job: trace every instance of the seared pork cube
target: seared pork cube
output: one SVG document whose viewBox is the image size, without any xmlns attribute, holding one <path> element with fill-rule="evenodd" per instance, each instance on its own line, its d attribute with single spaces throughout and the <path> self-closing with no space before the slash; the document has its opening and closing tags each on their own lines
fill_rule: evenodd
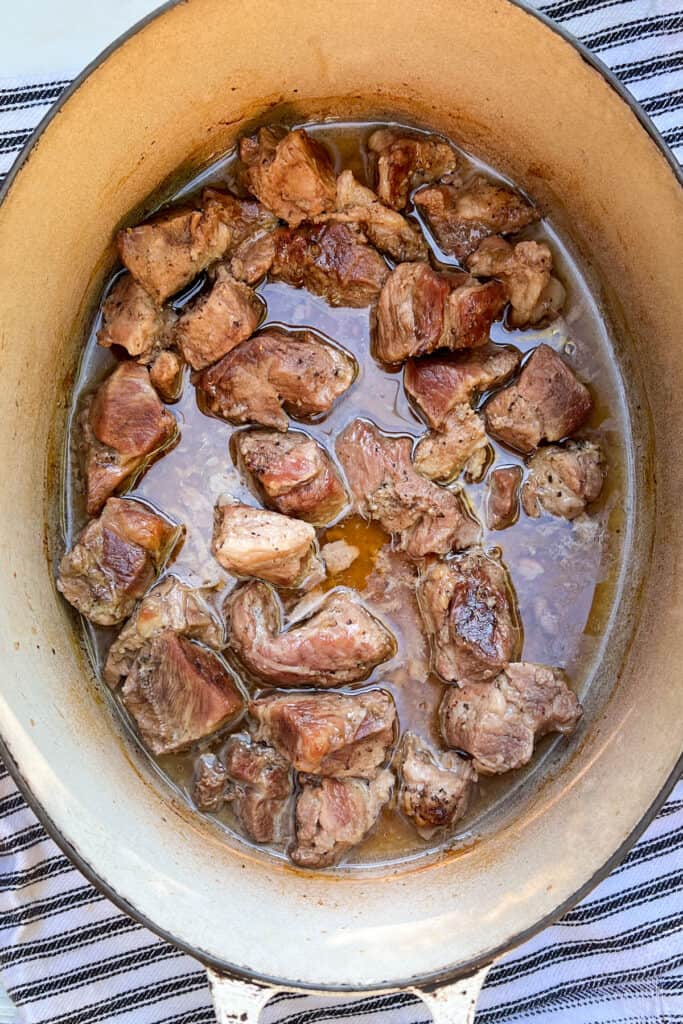
<svg viewBox="0 0 683 1024">
<path fill-rule="evenodd" d="M 558 441 L 575 432 L 586 420 L 592 410 L 592 399 L 586 386 L 579 381 L 572 370 L 552 348 L 544 344 L 535 348 L 517 380 L 493 396 L 484 407 L 488 430 L 495 437 L 519 451 L 530 452 L 542 441 Z"/>
<path fill-rule="evenodd" d="M 488 490 L 486 504 L 487 527 L 491 530 L 501 530 L 513 525 L 519 515 L 519 490 L 522 478 L 522 469 L 518 466 L 503 466 L 492 471 L 488 479 Z"/>
<path fill-rule="evenodd" d="M 230 272 L 235 279 L 250 285 L 254 285 L 261 281 L 269 271 L 275 258 L 276 232 L 263 232 L 243 241 L 230 256 Z"/>
<path fill-rule="evenodd" d="M 118 250 L 122 262 L 134 277 L 159 305 L 187 285 L 200 273 L 223 256 L 230 242 L 230 230 L 223 220 L 220 209 L 214 204 L 205 210 L 172 209 L 140 225 L 120 231 L 117 237 Z"/>
<path fill-rule="evenodd" d="M 212 753 L 207 753 L 197 757 L 194 767 L 192 787 L 192 799 L 199 810 L 207 812 L 218 812 L 224 804 L 225 792 L 228 781 L 225 766 L 217 755 Z"/>
<path fill-rule="evenodd" d="M 300 867 L 321 868 L 333 865 L 354 846 L 361 842 L 374 826 L 382 809 L 391 798 L 395 778 L 389 770 L 383 770 L 372 780 L 349 778 L 340 779 L 305 775 L 300 778 L 301 789 L 296 804 L 295 818 L 296 842 L 290 853 L 291 860 Z"/>
<path fill-rule="evenodd" d="M 240 139 L 240 157 L 247 167 L 247 180 L 249 188 L 270 211 L 293 227 L 332 210 L 335 202 L 336 184 L 332 160 L 325 146 L 300 129 L 284 133 L 276 128 L 260 128 L 256 136 Z"/>
<path fill-rule="evenodd" d="M 224 795 L 247 835 L 257 843 L 280 842 L 291 833 L 291 799 L 293 791 L 292 771 L 289 762 L 269 746 L 254 743 L 247 737 L 236 735 L 229 738 L 223 751 L 223 759 L 229 781 Z"/>
<path fill-rule="evenodd" d="M 453 479 L 465 468 L 473 479 L 479 478 L 488 460 L 488 445 L 482 417 L 468 405 L 463 404 L 454 408 L 444 421 L 439 432 L 430 430 L 420 438 L 413 454 L 413 462 L 416 469 L 424 476 L 439 482 L 447 482 Z"/>
<path fill-rule="evenodd" d="M 186 585 L 173 576 L 169 576 L 158 584 L 144 596 L 110 647 L 104 667 L 104 679 L 112 686 L 117 686 L 128 674 L 136 657 L 144 645 L 162 632 L 172 630 L 215 650 L 221 650 L 226 644 L 225 629 L 218 616 L 207 600 L 211 593 L 210 588 L 197 588 Z"/>
<path fill-rule="evenodd" d="M 588 506 L 599 497 L 606 477 L 606 464 L 599 446 L 590 441 L 567 442 L 564 446 L 550 446 L 539 449 L 531 458 L 528 465 L 529 471 L 522 490 L 522 505 L 527 515 L 537 517 L 544 511 L 552 515 L 573 519 L 585 511 Z"/>
<path fill-rule="evenodd" d="M 56 587 L 74 607 L 93 623 L 105 626 L 117 625 L 130 615 L 136 602 L 153 582 L 168 555 L 174 550 L 183 532 L 182 528 L 155 513 L 139 502 L 128 499 L 109 498 L 98 519 L 91 520 L 78 536 L 74 545 L 61 559 Z"/>
<path fill-rule="evenodd" d="M 506 382 L 516 371 L 521 360 L 521 353 L 514 347 L 489 344 L 481 348 L 456 352 L 441 352 L 418 359 L 410 359 L 404 366 L 404 387 L 420 414 L 432 429 L 441 430 L 450 413 L 463 404 L 469 404 L 483 391 Z"/>
<path fill-rule="evenodd" d="M 398 807 L 413 823 L 422 838 L 429 839 L 441 829 L 452 829 L 467 811 L 477 775 L 470 761 L 456 754 L 442 753 L 437 757 L 416 734 L 406 731 L 401 742 L 398 759 L 398 774 L 400 783 L 398 793 Z"/>
<path fill-rule="evenodd" d="M 328 576 L 340 573 L 348 569 L 359 556 L 360 552 L 359 548 L 343 539 L 328 542 L 321 547 L 321 557 L 323 558 Z"/>
<path fill-rule="evenodd" d="M 397 719 L 393 698 L 381 689 L 354 694 L 326 693 L 269 696 L 250 702 L 249 711 L 258 723 L 254 738 L 267 742 L 292 763 L 296 770 L 324 776 L 373 778 L 387 758 L 389 749 L 394 742 Z"/>
<path fill-rule="evenodd" d="M 568 686 L 565 675 L 561 670 L 538 664 L 521 662 L 510 664 L 491 682 L 483 683 L 467 682 L 460 688 L 449 688 L 441 706 L 440 715 L 442 734 L 447 745 L 469 753 L 478 772 L 486 774 L 498 774 L 521 767 L 531 761 L 535 740 L 550 732 L 571 734 L 582 713 L 581 705 Z"/>
<path fill-rule="evenodd" d="M 511 327 L 523 328 L 549 322 L 558 316 L 564 303 L 565 291 L 558 279 L 552 276 L 552 254 L 548 244 L 531 241 L 519 242 L 513 246 L 501 237 L 495 236 L 485 239 L 467 261 L 470 272 L 476 276 L 496 277 L 504 284 L 510 305 L 508 322 Z"/>
<path fill-rule="evenodd" d="M 201 373 L 195 383 L 204 405 L 213 414 L 234 423 L 257 423 L 283 431 L 287 430 L 288 423 L 287 414 L 299 418 L 309 418 L 329 412 L 335 401 L 350 387 L 357 373 L 357 363 L 348 352 L 325 341 L 313 332 L 308 330 L 289 332 L 276 328 L 270 328 L 244 342 L 213 366 Z"/>
<path fill-rule="evenodd" d="M 514 591 L 508 573 L 500 561 L 479 549 L 462 554 L 431 566 L 420 581 L 419 593 L 426 631 L 432 639 L 434 668 L 448 682 L 485 681 L 494 678 L 507 663 L 520 654 L 522 635 L 516 612 Z"/>
<path fill-rule="evenodd" d="M 158 354 L 150 367 L 150 381 L 162 400 L 166 402 L 174 402 L 180 397 L 183 379 L 183 362 L 176 353 L 166 350 Z"/>
<path fill-rule="evenodd" d="M 325 219 L 355 225 L 360 228 L 374 246 L 398 262 L 427 259 L 428 249 L 418 225 L 412 222 L 396 211 L 382 204 L 372 190 L 360 184 L 351 170 L 344 170 L 337 179 L 336 213 L 327 215 Z"/>
<path fill-rule="evenodd" d="M 175 316 L 172 312 L 160 309 L 146 290 L 130 274 L 124 273 L 115 283 L 102 306 L 102 325 L 97 334 L 98 344 L 103 347 L 119 346 L 140 363 L 150 363 L 159 351 L 169 344 L 170 332 Z"/>
<path fill-rule="evenodd" d="M 169 445 L 177 435 L 177 424 L 171 413 L 164 408 L 150 381 L 149 372 L 145 367 L 132 362 L 125 362 L 120 364 L 86 401 L 80 419 L 86 492 L 86 506 L 88 515 L 96 515 L 110 495 L 139 471 L 152 456 Z"/>
<path fill-rule="evenodd" d="M 481 241 L 490 235 L 515 233 L 541 218 L 539 212 L 519 194 L 510 189 L 493 183 L 481 176 L 477 176 L 465 184 L 460 186 L 448 184 L 436 185 L 419 191 L 414 198 L 414 202 L 425 219 L 441 250 L 447 255 L 454 256 L 462 262 L 477 249 Z"/>
<path fill-rule="evenodd" d="M 324 569 L 317 553 L 315 530 L 311 525 L 283 515 L 235 502 L 216 506 L 212 549 L 217 561 L 229 572 L 239 576 L 253 576 L 283 587 L 301 587 L 314 578 L 319 582 L 324 576 Z"/>
<path fill-rule="evenodd" d="M 429 183 L 455 171 L 458 162 L 456 153 L 448 143 L 434 135 L 412 134 L 405 131 L 384 128 L 374 131 L 368 141 L 368 150 L 376 157 L 377 169 L 377 191 L 381 201 L 396 210 L 405 208 L 412 190 L 420 185 Z"/>
<path fill-rule="evenodd" d="M 424 263 L 402 263 L 392 272 L 381 291 L 378 307 L 375 345 L 376 355 L 382 362 L 394 364 L 444 348 L 453 350 L 475 348 L 487 344 L 492 323 L 501 314 L 506 302 L 504 286 L 496 281 L 482 283 L 464 274 L 456 273 L 450 275 L 438 274 Z"/>
<path fill-rule="evenodd" d="M 245 697 L 225 664 L 215 653 L 170 630 L 157 635 L 140 651 L 121 690 L 123 702 L 134 719 L 145 744 L 156 756 L 182 750 L 237 718 L 245 708 Z"/>
<path fill-rule="evenodd" d="M 264 304 L 254 291 L 244 283 L 236 281 L 225 266 L 221 264 L 216 271 L 213 286 L 207 294 L 200 297 L 183 312 L 176 325 L 173 336 L 185 360 L 197 371 L 215 362 L 253 334 L 264 314 Z"/>
<path fill-rule="evenodd" d="M 226 191 L 208 188 L 202 192 L 202 208 L 218 216 L 229 230 L 229 240 L 226 253 L 232 255 L 241 245 L 275 229 L 278 225 L 278 218 L 259 202 L 253 199 L 241 199 Z"/>
<path fill-rule="evenodd" d="M 269 507 L 281 513 L 321 526 L 336 518 L 347 503 L 345 488 L 327 452 L 315 441 L 303 433 L 290 431 L 285 434 L 266 430 L 248 430 L 234 435 L 234 444 L 238 463 L 257 484 L 259 495 Z"/>
<path fill-rule="evenodd" d="M 365 307 L 377 301 L 381 289 L 389 274 L 389 268 L 377 251 L 366 243 L 365 237 L 345 223 L 332 222 L 323 224 L 304 225 L 294 230 L 282 229 L 274 234 L 274 256 L 270 271 L 271 279 L 284 282 L 296 288 L 305 288 L 314 294 L 322 296 L 331 306 Z"/>
<path fill-rule="evenodd" d="M 296 621 L 283 630 L 281 607 L 273 590 L 265 584 L 254 582 L 238 590 L 227 602 L 226 610 L 229 617 L 229 644 L 235 655 L 251 673 L 266 685 L 289 687 L 329 687 L 352 683 L 367 678 L 375 667 L 391 658 L 396 650 L 396 642 L 392 634 L 351 592 L 341 589 L 328 593 L 307 619 Z"/>
<path fill-rule="evenodd" d="M 412 557 L 419 558 L 431 553 L 442 554 L 477 543 L 480 536 L 480 526 L 458 493 L 440 487 L 417 473 L 411 462 L 412 442 L 410 438 L 384 435 L 371 423 L 357 418 L 346 427 L 337 440 L 337 453 L 349 483 L 357 512 L 363 517 L 379 522 L 387 532 L 399 535 L 401 548 Z"/>
</svg>

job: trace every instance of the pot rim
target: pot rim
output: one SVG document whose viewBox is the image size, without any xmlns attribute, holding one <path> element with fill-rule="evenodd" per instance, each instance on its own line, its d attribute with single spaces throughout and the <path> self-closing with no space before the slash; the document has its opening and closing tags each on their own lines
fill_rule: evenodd
<svg viewBox="0 0 683 1024">
<path fill-rule="evenodd" d="M 26 802 L 50 837 L 87 880 L 119 909 L 164 940 L 217 972 L 275 987 L 305 992 L 344 993 L 367 991 L 349 986 L 334 988 L 305 985 L 293 986 L 287 980 L 238 968 L 197 949 L 158 925 L 120 895 L 98 875 L 97 871 L 78 851 L 54 823 L 32 792 L 30 784 L 22 773 L 0 735 L 0 756 Z M 390 991 L 408 987 L 429 989 L 472 974 L 508 951 L 526 941 L 556 921 L 581 900 L 614 869 L 643 833 L 655 817 L 683 772 L 683 753 L 656 797 L 627 837 L 598 870 L 564 902 L 532 925 L 458 969 L 440 972 L 375 987 L 373 991 Z M 15 180 L 30 158 L 43 133 L 70 98 L 103 63 L 126 42 L 159 17 L 188 0 L 167 0 L 112 41 L 77 75 L 37 125 L 15 159 L 0 189 L 0 206 L 7 197 Z M 635 98 L 604 63 L 565 28 L 528 4 L 528 0 L 505 0 L 536 19 L 570 45 L 587 64 L 597 71 L 628 107 L 663 155 L 679 185 L 683 188 L 683 168 L 652 121 Z"/>
</svg>

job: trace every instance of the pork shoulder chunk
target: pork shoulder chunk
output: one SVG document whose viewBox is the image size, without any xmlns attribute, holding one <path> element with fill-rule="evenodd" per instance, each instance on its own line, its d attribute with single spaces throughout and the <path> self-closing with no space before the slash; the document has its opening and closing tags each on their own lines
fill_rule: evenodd
<svg viewBox="0 0 683 1024">
<path fill-rule="evenodd" d="M 598 444 L 586 441 L 571 441 L 562 446 L 541 447 L 529 460 L 527 477 L 522 490 L 522 505 L 527 515 L 537 517 L 544 511 L 552 515 L 572 519 L 584 512 L 589 505 L 599 497 L 606 477 L 606 463 Z"/>
<path fill-rule="evenodd" d="M 411 462 L 412 442 L 410 438 L 384 435 L 371 423 L 357 418 L 347 426 L 337 440 L 337 453 L 351 490 L 357 512 L 364 517 L 379 522 L 387 532 L 398 535 L 401 548 L 412 557 L 419 558 L 431 553 L 442 554 L 477 543 L 480 536 L 480 526 L 468 509 L 461 495 L 436 485 L 417 473 Z"/>
<path fill-rule="evenodd" d="M 560 281 L 552 275 L 552 252 L 545 242 L 525 241 L 512 245 L 499 236 L 492 236 L 484 240 L 467 261 L 468 268 L 475 276 L 496 277 L 504 284 L 510 305 L 508 323 L 511 327 L 522 328 L 548 323 L 560 314 L 565 298 L 565 291 Z"/>
<path fill-rule="evenodd" d="M 326 542 L 321 548 L 321 555 L 325 564 L 328 576 L 336 575 L 348 569 L 359 556 L 360 552 L 358 547 L 349 543 L 343 539 Z"/>
<path fill-rule="evenodd" d="M 183 356 L 193 369 L 199 370 L 217 361 L 254 333 L 264 314 L 264 304 L 255 292 L 245 284 L 234 279 L 225 265 L 220 265 L 215 272 L 213 285 L 208 293 L 201 296 L 184 311 L 176 325 L 173 337 Z"/>
<path fill-rule="evenodd" d="M 161 214 L 140 225 L 120 231 L 117 237 L 118 250 L 122 262 L 133 276 L 159 305 L 187 285 L 200 273 L 223 256 L 230 243 L 231 233 L 217 204 L 212 204 L 203 210 L 177 208 Z"/>
<path fill-rule="evenodd" d="M 268 696 L 251 702 L 248 708 L 258 723 L 254 738 L 268 743 L 291 762 L 296 770 L 323 776 L 372 778 L 387 759 L 389 750 L 394 741 L 397 722 L 395 706 L 392 697 L 381 689 L 354 694 L 329 693 L 281 695 Z"/>
<path fill-rule="evenodd" d="M 469 753 L 478 772 L 486 774 L 498 774 L 521 767 L 529 762 L 533 754 L 535 740 L 550 732 L 571 733 L 582 714 L 581 706 L 573 692 L 568 687 L 565 675 L 561 670 L 537 664 L 521 662 L 508 665 L 491 683 L 468 682 L 460 688 L 449 689 L 441 704 L 440 715 L 442 734 L 447 745 Z"/>
<path fill-rule="evenodd" d="M 212 547 L 214 555 L 221 566 L 229 572 L 238 576 L 253 576 L 283 587 L 301 587 L 314 578 L 321 579 L 325 572 L 318 556 L 315 530 L 310 524 L 273 512 L 249 506 L 235 501 L 216 506 Z"/>
<path fill-rule="evenodd" d="M 417 359 L 410 359 L 404 366 L 404 387 L 418 411 L 432 429 L 440 430 L 451 412 L 461 405 L 471 404 L 481 392 L 506 382 L 516 372 L 521 360 L 521 352 L 512 346 L 502 346 L 489 343 L 481 348 L 456 352 L 440 352 Z"/>
<path fill-rule="evenodd" d="M 506 569 L 499 560 L 479 549 L 467 552 L 431 566 L 419 582 L 419 596 L 426 630 L 432 640 L 434 669 L 448 682 L 476 681 L 481 682 L 494 678 L 508 662 L 519 655 L 522 637 L 516 611 L 514 590 Z"/>
<path fill-rule="evenodd" d="M 359 183 L 351 170 L 344 170 L 337 179 L 336 213 L 328 215 L 325 219 L 357 226 L 375 247 L 398 262 L 427 259 L 428 249 L 418 225 L 395 210 L 383 205 L 373 191 Z"/>
<path fill-rule="evenodd" d="M 347 503 L 345 488 L 327 452 L 314 440 L 304 433 L 291 431 L 284 434 L 267 430 L 247 430 L 234 435 L 234 447 L 238 463 L 257 484 L 259 495 L 269 507 L 278 512 L 304 520 L 318 526 L 325 525 L 338 516 Z"/>
<path fill-rule="evenodd" d="M 586 420 L 592 409 L 592 399 L 586 386 L 578 380 L 573 371 L 554 350 L 543 343 L 535 348 L 517 380 L 493 396 L 484 407 L 488 431 L 495 437 L 519 451 L 530 452 L 542 441 L 558 441 L 575 432 Z"/>
<path fill-rule="evenodd" d="M 123 702 L 132 716 L 145 743 L 154 754 L 160 755 L 182 750 L 237 718 L 244 710 L 245 698 L 226 666 L 217 655 L 173 631 L 166 631 L 156 636 L 140 651 L 121 689 Z"/>
<path fill-rule="evenodd" d="M 488 491 L 486 501 L 486 507 L 487 525 L 490 530 L 500 530 L 509 527 L 517 520 L 519 512 L 519 490 L 522 478 L 522 469 L 518 466 L 503 466 L 492 471 L 488 478 Z"/>
<path fill-rule="evenodd" d="M 399 787 L 398 794 L 398 807 L 413 823 L 422 838 L 429 839 L 439 830 L 452 828 L 465 814 L 469 805 L 473 788 L 477 780 L 477 775 L 470 761 L 456 754 L 442 753 L 437 757 L 415 733 L 405 732 L 399 749 L 398 764 Z"/>
<path fill-rule="evenodd" d="M 503 311 L 506 301 L 504 287 L 497 281 L 482 283 L 461 273 L 439 274 L 423 263 L 401 263 L 390 275 L 382 289 L 378 305 L 375 347 L 376 355 L 383 362 L 395 365 L 411 357 L 424 355 L 442 348 L 454 350 L 476 348 L 487 344 L 492 323 Z"/>
<path fill-rule="evenodd" d="M 406 132 L 402 130 L 378 129 L 368 139 L 368 150 L 376 157 L 377 173 L 377 191 L 382 202 L 396 210 L 404 209 L 409 200 L 411 191 L 418 186 L 432 182 L 454 172 L 458 163 L 456 153 L 448 143 L 436 136 Z"/>
<path fill-rule="evenodd" d="M 374 826 L 382 809 L 391 798 L 395 776 L 388 770 L 382 770 L 371 780 L 348 778 L 342 779 L 304 775 L 300 778 L 301 789 L 296 804 L 295 818 L 296 842 L 290 853 L 291 860 L 300 867 L 321 868 L 333 865 L 354 846 L 361 842 Z"/>
<path fill-rule="evenodd" d="M 256 136 L 240 139 L 240 157 L 246 166 L 248 186 L 266 208 L 293 227 L 334 209 L 336 194 L 336 181 L 331 157 L 325 146 L 300 129 L 284 133 L 275 128 L 260 128 Z"/>
<path fill-rule="evenodd" d="M 275 252 L 277 232 L 264 232 L 246 240 L 237 247 L 230 257 L 230 272 L 235 279 L 253 286 L 263 279 L 270 270 L 275 258 Z"/>
<path fill-rule="evenodd" d="M 202 206 L 203 210 L 217 216 L 228 229 L 229 239 L 225 254 L 229 256 L 235 253 L 241 246 L 274 231 L 278 225 L 278 218 L 261 203 L 251 198 L 241 199 L 227 191 L 206 188 L 202 194 Z"/>
<path fill-rule="evenodd" d="M 145 595 L 110 647 L 104 667 L 104 679 L 112 686 L 117 686 L 121 680 L 127 676 L 140 650 L 153 638 L 163 632 L 170 630 L 195 640 L 212 649 L 221 650 L 226 644 L 225 629 L 217 614 L 209 603 L 210 589 L 190 587 L 173 576 L 168 576 Z"/>
<path fill-rule="evenodd" d="M 305 288 L 314 294 L 322 296 L 331 306 L 365 307 L 375 303 L 389 274 L 389 268 L 377 251 L 366 243 L 365 236 L 345 223 L 332 222 L 323 224 L 303 225 L 295 230 L 281 228 L 274 236 L 274 257 L 270 269 L 270 279 L 284 282 L 296 288 Z"/>
<path fill-rule="evenodd" d="M 92 516 L 98 513 L 109 496 L 141 469 L 152 456 L 169 445 L 177 435 L 177 424 L 171 413 L 164 408 L 151 382 L 147 368 L 129 360 L 120 364 L 85 402 L 80 418 L 87 513 Z"/>
<path fill-rule="evenodd" d="M 195 383 L 203 406 L 212 413 L 233 423 L 257 423 L 283 431 L 287 430 L 288 423 L 287 414 L 297 418 L 310 418 L 329 412 L 334 403 L 352 384 L 357 372 L 357 362 L 348 352 L 327 342 L 313 332 L 305 330 L 288 332 L 277 328 L 270 328 L 244 342 L 213 366 L 202 372 Z"/>
<path fill-rule="evenodd" d="M 150 367 L 150 381 L 162 400 L 168 403 L 178 400 L 182 391 L 184 363 L 175 352 L 166 350 L 159 353 Z"/>
<path fill-rule="evenodd" d="M 175 318 L 174 313 L 159 308 L 147 291 L 141 286 L 131 274 L 125 273 L 118 278 L 102 306 L 102 325 L 97 334 L 98 344 L 103 347 L 119 346 L 140 363 L 150 363 L 170 342 L 171 328 Z"/>
<path fill-rule="evenodd" d="M 227 604 L 229 619 L 229 644 L 234 653 L 248 670 L 266 685 L 286 687 L 329 687 L 352 683 L 367 678 L 375 667 L 392 657 L 396 649 L 395 639 L 389 631 L 351 592 L 341 589 L 330 592 L 308 618 L 291 624 L 283 630 L 281 607 L 274 592 L 263 583 L 252 582 L 232 595 Z"/>
<path fill-rule="evenodd" d="M 464 468 L 472 479 L 479 479 L 485 469 L 488 458 L 488 443 L 484 428 L 483 418 L 467 404 L 461 404 L 453 409 L 443 422 L 440 431 L 430 430 L 420 438 L 413 454 L 413 463 L 418 472 L 432 480 L 445 483 L 456 478 Z"/>
<path fill-rule="evenodd" d="M 267 745 L 255 743 L 245 736 L 235 735 L 229 738 L 223 751 L 223 759 L 228 780 L 225 796 L 246 834 L 257 843 L 281 842 L 291 834 L 291 820 L 293 785 L 291 766 L 277 751 Z"/>
<path fill-rule="evenodd" d="M 218 812 L 224 804 L 226 786 L 228 781 L 225 767 L 219 756 L 214 753 L 206 753 L 198 756 L 195 762 L 192 785 L 192 799 L 199 810 L 207 812 Z"/>
<path fill-rule="evenodd" d="M 461 186 L 448 184 L 436 185 L 421 190 L 414 196 L 414 202 L 426 221 L 442 251 L 462 262 L 478 248 L 482 240 L 490 235 L 514 233 L 541 218 L 539 212 L 517 192 L 489 181 L 482 176 L 477 176 Z"/>
<path fill-rule="evenodd" d="M 136 501 L 127 499 L 109 498 L 98 519 L 91 520 L 78 536 L 74 545 L 61 559 L 56 587 L 74 607 L 93 623 L 105 626 L 118 624 L 130 615 L 136 602 L 153 582 L 167 557 L 176 547 L 184 530 Z"/>
</svg>

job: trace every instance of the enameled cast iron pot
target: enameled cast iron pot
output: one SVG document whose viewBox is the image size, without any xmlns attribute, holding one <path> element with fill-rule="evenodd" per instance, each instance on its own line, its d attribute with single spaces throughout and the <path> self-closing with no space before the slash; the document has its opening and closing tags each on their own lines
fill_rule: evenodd
<svg viewBox="0 0 683 1024">
<path fill-rule="evenodd" d="M 258 982 L 321 990 L 430 988 L 436 1013 L 453 1021 L 477 983 L 440 986 L 471 974 L 552 919 L 587 891 L 628 848 L 669 790 L 683 745 L 683 584 L 679 567 L 683 543 L 683 348 L 682 340 L 683 197 L 673 161 L 647 121 L 594 61 L 537 17 L 508 0 L 298 0 L 293 4 L 277 0 L 189 0 L 168 5 L 103 55 L 73 87 L 27 148 L 7 183 L 0 213 L 0 450 L 3 466 L 0 564 L 1 712 L 2 755 L 35 810 L 64 850 L 118 905 L 214 968 L 215 990 L 224 1020 L 255 1011 L 271 991 Z M 541 772 L 481 824 L 479 840 L 443 859 L 400 871 L 301 873 L 227 840 L 156 779 L 123 734 L 80 646 L 72 617 L 54 589 L 52 559 L 58 552 L 60 474 L 67 398 L 93 304 L 114 259 L 115 229 L 147 213 L 182 177 L 231 145 L 238 134 L 260 120 L 300 120 L 395 115 L 442 130 L 507 174 L 540 201 L 571 245 L 602 305 L 626 386 L 631 431 L 625 553 L 600 660 L 589 688 L 585 720 L 576 737 L 553 746 Z M 219 972 L 243 980 L 219 983 Z"/>
</svg>

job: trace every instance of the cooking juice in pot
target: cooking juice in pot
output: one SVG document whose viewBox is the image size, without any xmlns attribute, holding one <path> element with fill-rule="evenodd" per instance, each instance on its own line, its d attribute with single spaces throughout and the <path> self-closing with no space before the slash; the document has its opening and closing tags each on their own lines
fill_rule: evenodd
<svg viewBox="0 0 683 1024">
<path fill-rule="evenodd" d="M 552 251 L 554 272 L 567 290 L 561 315 L 537 326 L 513 329 L 510 316 L 494 321 L 489 334 L 494 344 L 515 346 L 525 357 L 542 344 L 550 347 L 590 390 L 593 406 L 576 437 L 600 445 L 608 471 L 601 491 L 586 510 L 572 520 L 541 509 L 537 519 L 520 510 L 515 522 L 503 529 L 489 529 L 486 511 L 491 472 L 502 466 L 516 466 L 528 474 L 529 457 L 489 434 L 488 468 L 475 481 L 462 475 L 442 486 L 464 491 L 469 507 L 482 524 L 481 547 L 506 567 L 516 595 L 514 613 L 524 637 L 514 660 L 562 668 L 579 700 L 584 700 L 599 658 L 617 582 L 627 516 L 626 417 L 622 385 L 600 313 L 577 264 L 547 219 L 518 230 L 510 241 L 547 241 Z M 343 540 L 359 552 L 351 564 L 327 575 L 309 590 L 279 588 L 284 614 L 302 620 L 336 587 L 350 588 L 395 636 L 396 651 L 362 679 L 324 690 L 352 694 L 381 686 L 395 701 L 400 733 L 415 732 L 438 757 L 445 751 L 438 711 L 447 683 L 435 672 L 430 643 L 415 599 L 399 585 L 406 556 L 380 521 L 349 505 L 328 525 L 317 529 L 317 545 Z M 189 367 L 185 364 L 181 397 L 168 405 L 181 432 L 177 443 L 154 461 L 125 493 L 186 527 L 183 544 L 162 571 L 193 587 L 212 587 L 210 603 L 220 613 L 225 600 L 245 583 L 218 563 L 211 546 L 215 505 L 227 495 L 250 506 L 260 504 L 241 469 L 233 461 L 235 435 L 247 429 L 201 410 Z M 402 367 L 383 364 L 375 357 L 377 306 L 334 306 L 309 290 L 273 279 L 271 274 L 254 286 L 266 309 L 259 331 L 275 326 L 312 329 L 352 354 L 358 365 L 357 378 L 326 415 L 290 420 L 290 429 L 303 431 L 322 445 L 342 474 L 335 446 L 343 430 L 358 417 L 371 422 L 384 434 L 421 438 L 428 428 L 404 389 Z M 568 741 L 556 736 L 538 740 L 532 761 L 500 775 L 479 770 L 466 813 L 449 828 L 436 828 L 424 839 L 395 795 L 383 804 L 373 828 L 341 857 L 348 866 L 398 862 L 456 846 L 475 837 L 486 816 L 540 771 L 554 744 Z M 73 393 L 65 499 L 67 548 L 71 548 L 87 521 L 81 460 L 83 403 L 127 353 L 98 346 L 97 335 L 103 319 L 100 308 L 88 338 Z M 381 127 L 401 132 L 400 126 L 359 123 L 305 125 L 308 135 L 328 147 L 337 174 L 349 168 L 361 185 L 377 186 L 366 140 Z M 198 755 L 222 752 L 228 733 L 244 733 L 251 724 L 247 715 L 199 740 L 179 752 L 161 754 L 153 760 L 165 779 L 191 802 Z M 172 202 L 196 201 L 207 186 L 245 194 L 244 165 L 233 150 L 185 185 Z M 119 626 L 100 626 L 83 619 L 94 669 L 100 675 Z M 431 265 L 444 274 L 462 265 L 439 247 L 420 206 L 406 209 L 429 241 Z M 210 816 L 231 835 L 252 843 L 235 811 L 235 801 L 228 799 Z M 229 649 L 224 654 L 248 695 L 273 693 Z M 458 155 L 458 184 L 477 173 L 498 184 L 508 184 L 452 144 Z M 207 292 L 210 284 L 204 273 L 171 304 L 178 314 Z M 291 828 L 266 847 L 283 859 L 292 841 Z M 144 750 L 135 722 L 120 699 L 120 686 L 113 702 Z M 418 562 L 422 575 L 441 557 L 433 552 Z M 453 756 L 477 764 L 477 755 L 458 746 Z M 104 290 L 103 301 L 121 276 L 118 269 Z M 475 401 L 480 409 L 488 396 L 486 392 Z"/>
</svg>

